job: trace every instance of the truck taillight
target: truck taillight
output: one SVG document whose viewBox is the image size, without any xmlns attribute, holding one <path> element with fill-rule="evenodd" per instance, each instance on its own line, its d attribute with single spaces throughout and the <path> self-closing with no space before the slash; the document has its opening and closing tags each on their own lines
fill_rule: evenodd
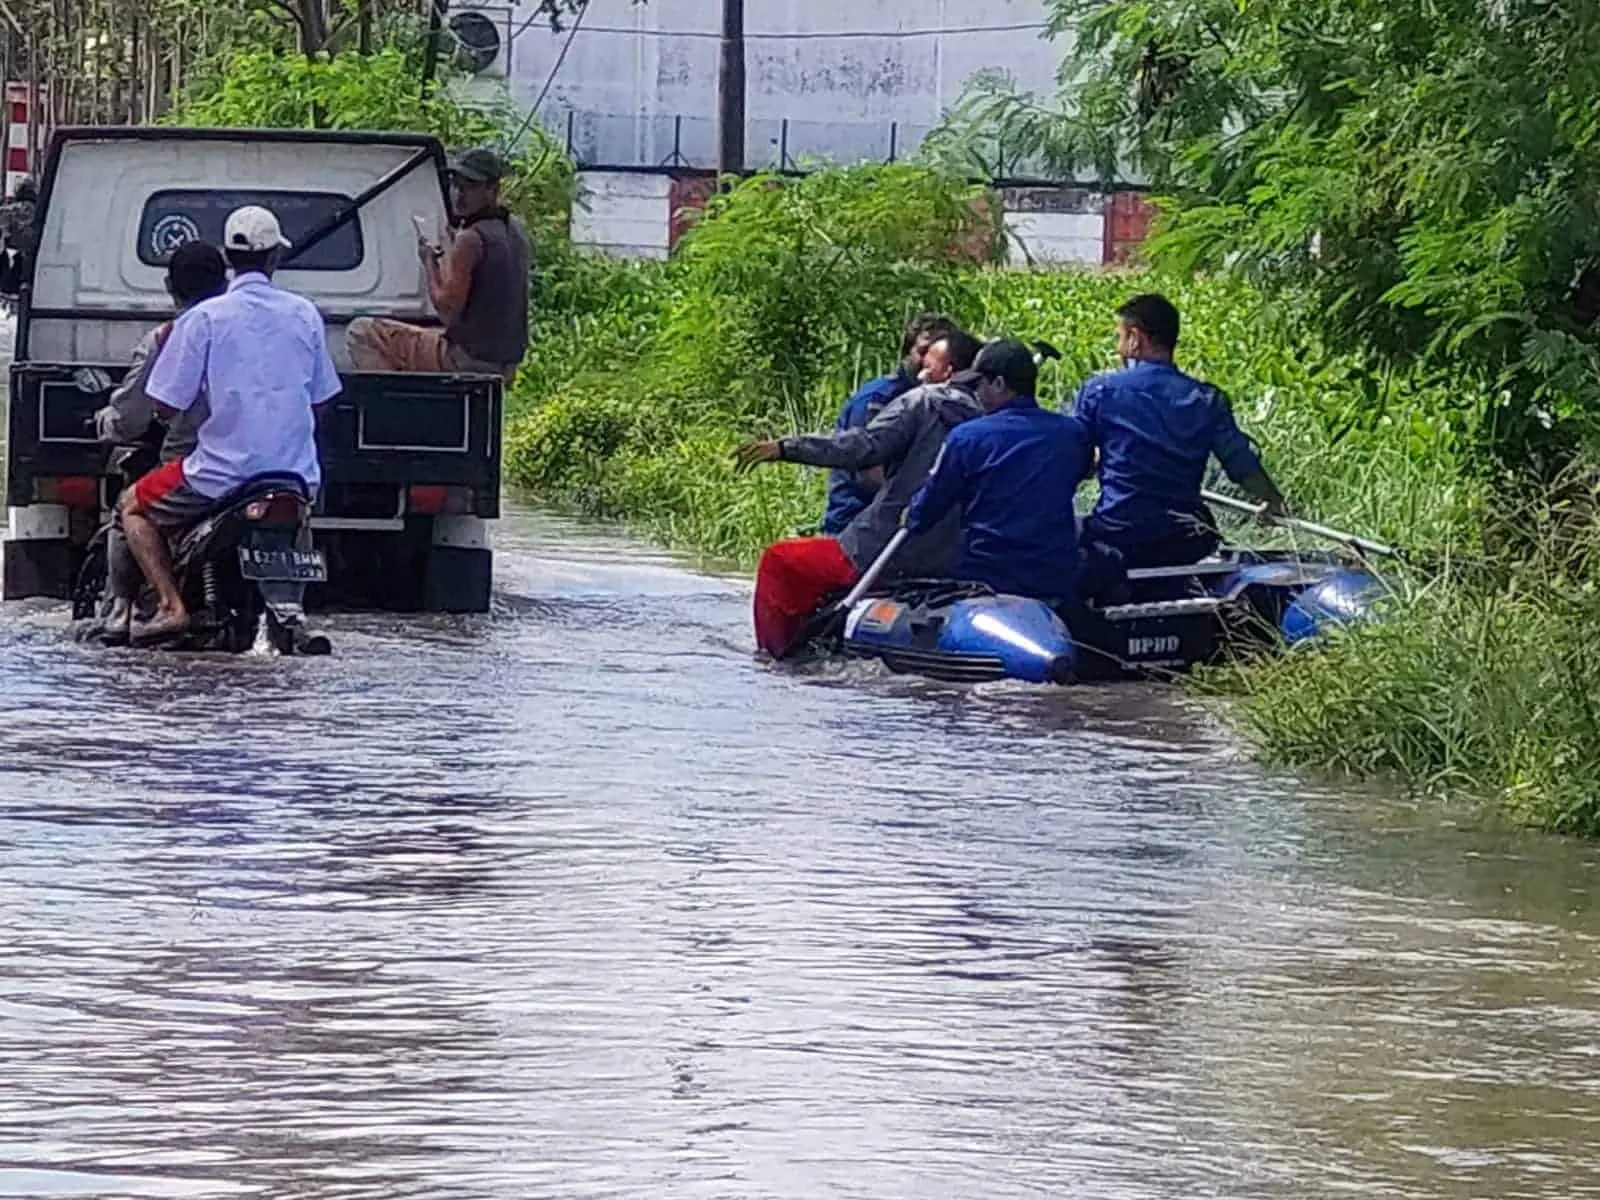
<svg viewBox="0 0 1600 1200">
<path fill-rule="evenodd" d="M 274 493 L 251 502 L 245 508 L 246 520 L 288 525 L 299 525 L 304 502 L 300 497 L 290 493 Z"/>
<path fill-rule="evenodd" d="M 418 515 L 458 515 L 471 513 L 475 496 L 472 489 L 464 487 L 435 485 L 412 485 L 407 490 L 407 512 Z"/>
<path fill-rule="evenodd" d="M 36 502 L 46 504 L 56 504 L 77 509 L 98 510 L 100 505 L 100 482 L 96 477 L 36 477 L 34 489 Z"/>
</svg>

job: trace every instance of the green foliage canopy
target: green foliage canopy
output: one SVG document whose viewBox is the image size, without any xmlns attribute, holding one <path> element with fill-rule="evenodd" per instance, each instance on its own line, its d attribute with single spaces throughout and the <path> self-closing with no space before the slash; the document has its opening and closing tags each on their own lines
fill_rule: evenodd
<svg viewBox="0 0 1600 1200">
<path fill-rule="evenodd" d="M 1503 399 L 1478 432 L 1521 467 L 1600 435 L 1600 368 L 1595 321 L 1600 310 L 1600 7 L 1538 0 L 1051 0 L 1053 32 L 1073 41 L 1053 100 L 1023 94 L 1002 77 L 980 79 L 935 140 L 935 152 L 970 167 L 998 145 L 1059 173 L 1142 177 L 1166 198 L 1167 216 L 1150 252 L 1176 268 L 1235 265 L 1271 287 L 1307 290 L 1333 338 L 1393 358 L 1420 358 L 1495 380 Z"/>
</svg>

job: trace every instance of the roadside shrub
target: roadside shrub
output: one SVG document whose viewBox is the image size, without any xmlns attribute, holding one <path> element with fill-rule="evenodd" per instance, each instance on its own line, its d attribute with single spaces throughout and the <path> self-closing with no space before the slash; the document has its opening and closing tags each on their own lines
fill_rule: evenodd
<svg viewBox="0 0 1600 1200">
<path fill-rule="evenodd" d="M 639 428 L 639 412 L 626 397 L 607 389 L 607 381 L 599 377 L 577 381 L 573 390 L 552 396 L 506 432 L 506 455 L 515 466 L 518 483 L 546 494 L 563 496 L 567 502 L 605 516 L 623 516 L 625 511 L 605 504 L 601 482 L 611 470 L 612 460 L 635 440 Z"/>
<path fill-rule="evenodd" d="M 902 165 L 819 172 L 798 180 L 758 175 L 715 197 L 681 244 L 678 266 L 682 290 L 664 326 L 661 367 L 681 394 L 708 397 L 716 408 L 732 402 L 748 417 L 758 418 L 794 405 L 823 379 L 838 360 L 850 358 L 861 344 L 892 349 L 906 320 L 918 307 L 960 307 L 962 276 L 951 263 L 951 246 L 983 229 L 993 238 L 993 217 L 973 204 L 982 192 L 926 169 Z"/>
<path fill-rule="evenodd" d="M 1234 700 L 1224 711 L 1270 760 L 1367 776 L 1389 774 L 1418 789 L 1485 797 L 1517 819 L 1558 832 L 1600 834 L 1600 670 L 1600 592 L 1587 565 L 1579 577 L 1568 572 L 1568 563 L 1544 554 L 1531 561 L 1449 564 L 1429 577 L 1402 583 L 1399 604 L 1383 621 L 1342 631 L 1325 646 L 1205 673 L 1198 683 Z M 1600 549 L 1600 527 L 1589 525 L 1591 559 Z"/>
</svg>

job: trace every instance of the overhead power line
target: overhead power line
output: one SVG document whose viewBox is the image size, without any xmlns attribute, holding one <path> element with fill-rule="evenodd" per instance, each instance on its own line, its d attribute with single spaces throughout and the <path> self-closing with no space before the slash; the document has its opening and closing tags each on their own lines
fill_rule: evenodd
<svg viewBox="0 0 1600 1200">
<path fill-rule="evenodd" d="M 983 33 L 1041 32 L 1049 28 L 1046 22 L 1023 23 L 905 30 L 856 31 L 744 32 L 745 41 L 864 40 L 897 40 Z M 588 25 L 583 32 L 649 37 L 720 40 L 721 32 L 706 30 L 672 30 L 642 27 Z"/>
</svg>

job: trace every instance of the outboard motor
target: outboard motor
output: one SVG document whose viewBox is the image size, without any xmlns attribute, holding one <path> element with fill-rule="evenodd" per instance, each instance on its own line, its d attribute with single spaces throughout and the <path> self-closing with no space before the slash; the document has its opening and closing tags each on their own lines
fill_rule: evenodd
<svg viewBox="0 0 1600 1200">
<path fill-rule="evenodd" d="M 1285 609 L 1280 628 L 1285 641 L 1290 647 L 1307 643 L 1325 630 L 1374 618 L 1377 606 L 1388 591 L 1381 580 L 1365 571 L 1340 570 L 1300 592 Z"/>
</svg>

